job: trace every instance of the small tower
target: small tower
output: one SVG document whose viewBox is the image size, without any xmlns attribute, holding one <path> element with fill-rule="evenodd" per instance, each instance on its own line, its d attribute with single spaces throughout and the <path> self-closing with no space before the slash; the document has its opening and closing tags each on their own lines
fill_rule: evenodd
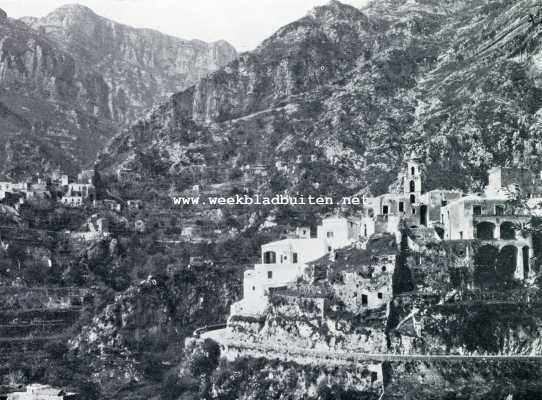
<svg viewBox="0 0 542 400">
<path fill-rule="evenodd" d="M 410 156 L 407 162 L 407 169 L 404 175 L 404 193 L 409 195 L 413 194 L 417 196 L 422 193 L 422 171 L 420 158 L 414 150 Z"/>
</svg>

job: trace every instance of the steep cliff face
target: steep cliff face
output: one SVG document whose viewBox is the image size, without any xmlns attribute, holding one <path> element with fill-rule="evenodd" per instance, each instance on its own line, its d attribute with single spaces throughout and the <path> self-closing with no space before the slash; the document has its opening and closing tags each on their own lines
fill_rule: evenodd
<svg viewBox="0 0 542 400">
<path fill-rule="evenodd" d="M 477 187 L 485 178 L 485 169 L 492 163 L 504 164 L 523 159 L 528 161 L 538 139 L 540 96 L 538 85 L 538 36 L 542 25 L 530 22 L 529 13 L 536 15 L 537 5 L 534 0 L 525 0 L 513 5 L 501 0 L 465 2 L 409 1 L 373 1 L 363 12 L 335 1 L 314 10 L 300 20 L 284 27 L 253 52 L 247 53 L 186 91 L 176 94 L 129 130 L 117 137 L 101 160 L 104 167 L 114 166 L 116 160 L 133 160 L 134 166 L 139 167 L 135 154 L 158 154 L 160 161 L 172 167 L 169 174 L 176 175 L 196 164 L 230 170 L 246 164 L 262 163 L 270 166 L 271 176 L 277 161 L 287 166 L 280 175 L 289 175 L 291 189 L 295 190 L 303 179 L 319 185 L 321 194 L 326 192 L 326 183 L 333 182 L 343 187 L 359 190 L 368 187 L 375 193 L 382 192 L 392 180 L 403 157 L 413 148 L 419 150 L 432 172 L 426 181 L 429 187 Z M 178 157 L 189 145 L 203 150 L 197 160 L 185 159 L 183 164 L 176 163 Z M 305 165 L 298 163 L 300 156 Z"/>
<path fill-rule="evenodd" d="M 152 31 L 134 29 L 99 17 L 90 10 L 80 6 L 66 6 L 41 19 L 26 18 L 22 21 L 10 19 L 4 14 L 0 21 L 0 125 L 2 138 L 0 171 L 16 176 L 49 169 L 59 166 L 71 173 L 92 162 L 102 146 L 136 115 L 169 92 L 185 88 L 207 73 L 232 60 L 236 55 L 235 50 L 226 43 L 187 42 Z"/>
<path fill-rule="evenodd" d="M 439 353 L 454 354 L 490 354 L 519 355 L 540 354 L 541 344 L 540 340 L 541 326 L 539 303 L 535 304 L 490 304 L 473 305 L 459 304 L 455 305 L 449 304 L 421 310 L 416 316 L 418 330 L 412 330 L 400 329 L 391 333 L 390 338 L 391 350 L 401 353 L 410 354 L 435 354 Z"/>
<path fill-rule="evenodd" d="M 157 31 L 146 29 L 136 29 L 98 16 L 91 10 L 81 5 L 66 5 L 40 19 L 27 20 L 30 25 L 58 43 L 63 50 L 74 57 L 79 66 L 90 66 L 101 73 L 109 90 L 106 103 L 109 115 L 113 120 L 123 123 L 133 120 L 137 114 L 153 105 L 160 97 L 186 88 L 202 77 L 233 60 L 237 55 L 235 49 L 224 41 L 209 43 L 196 40 L 189 41 L 165 35 Z"/>
<path fill-rule="evenodd" d="M 540 382 L 541 371 L 539 362 L 504 360 L 500 361 L 439 362 L 427 363 L 423 362 L 391 363 L 390 368 L 393 372 L 390 376 L 390 382 L 386 388 L 383 399 L 390 400 L 409 398 L 451 399 L 452 398 L 494 400 L 518 399 L 525 400 L 539 398 L 542 393 Z"/>
<path fill-rule="evenodd" d="M 27 166 L 30 173 L 33 168 L 46 167 L 50 164 L 61 163 L 69 169 L 75 167 L 79 161 L 83 163 L 91 160 L 88 154 L 97 151 L 100 142 L 104 141 L 116 128 L 107 117 L 107 109 L 102 107 L 99 100 L 107 95 L 106 85 L 99 75 L 88 72 L 82 73 L 76 71 L 76 63 L 72 57 L 59 49 L 56 44 L 21 22 L 5 18 L 0 21 L 0 111 L 0 120 L 2 143 L 1 150 L 3 154 L 1 167 L 8 167 L 15 173 Z"/>
</svg>

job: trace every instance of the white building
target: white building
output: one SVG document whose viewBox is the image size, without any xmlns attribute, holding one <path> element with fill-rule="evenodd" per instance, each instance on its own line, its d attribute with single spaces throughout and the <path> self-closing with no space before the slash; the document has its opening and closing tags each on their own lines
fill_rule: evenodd
<svg viewBox="0 0 542 400">
<path fill-rule="evenodd" d="M 324 220 L 317 230 L 318 234 L 316 238 L 310 238 L 310 229 L 306 228 L 301 238 L 291 238 L 269 243 L 261 247 L 261 263 L 255 265 L 253 269 L 245 271 L 243 286 L 243 299 L 232 305 L 230 315 L 256 316 L 264 313 L 268 305 L 269 289 L 282 287 L 295 282 L 298 278 L 302 276 L 309 262 L 313 261 L 338 248 L 344 247 L 359 239 L 359 223 L 353 219 L 338 217 L 331 217 Z"/>
<path fill-rule="evenodd" d="M 94 197 L 94 187 L 92 184 L 70 183 L 67 187 L 66 193 L 64 195 L 60 200 L 61 203 L 69 207 L 78 207 L 82 206 L 85 200 L 90 199 Z"/>
<path fill-rule="evenodd" d="M 7 400 L 75 400 L 80 398 L 76 393 L 65 392 L 64 390 L 54 388 L 48 385 L 34 384 L 27 386 L 27 387 L 25 392 L 16 392 L 7 394 Z"/>
</svg>

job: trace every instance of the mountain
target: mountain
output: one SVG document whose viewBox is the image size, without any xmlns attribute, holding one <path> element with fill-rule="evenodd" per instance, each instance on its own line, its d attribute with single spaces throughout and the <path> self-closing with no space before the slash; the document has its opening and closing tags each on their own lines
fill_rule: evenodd
<svg viewBox="0 0 542 400">
<path fill-rule="evenodd" d="M 427 187 L 478 188 L 486 178 L 485 173 L 488 166 L 534 162 L 540 149 L 540 112 L 542 97 L 540 90 L 540 16 L 536 0 L 522 0 L 511 4 L 505 0 L 445 1 L 380 0 L 372 2 L 362 10 L 334 1 L 313 10 L 305 17 L 282 28 L 252 52 L 246 53 L 185 91 L 179 92 L 131 128 L 118 135 L 99 160 L 104 169 L 128 165 L 150 175 L 166 171 L 172 178 L 196 169 L 209 171 L 205 178 L 212 181 L 225 181 L 242 166 L 260 164 L 267 165 L 271 182 L 283 181 L 290 192 L 317 191 L 319 195 L 367 191 L 379 194 L 391 184 L 402 161 L 413 149 L 419 152 L 427 165 Z"/>
<path fill-rule="evenodd" d="M 138 113 L 152 106 L 159 96 L 185 89 L 210 72 L 226 64 L 237 56 L 235 49 L 225 41 L 207 43 L 197 40 L 184 40 L 149 29 L 138 29 L 123 25 L 99 16 L 87 7 L 76 5 L 66 5 L 42 18 L 29 21 L 30 25 L 58 43 L 63 51 L 71 55 L 79 65 L 90 65 L 94 69 L 101 72 L 112 94 L 109 101 L 110 115 L 115 121 L 124 123 L 133 120 Z"/>
<path fill-rule="evenodd" d="M 208 43 L 178 39 L 152 30 L 132 28 L 100 17 L 89 9 L 78 5 L 70 5 L 59 8 L 43 18 L 25 18 L 16 21 L 7 17 L 0 18 L 0 123 L 3 142 L 0 169 L 5 173 L 16 176 L 61 167 L 71 173 L 94 161 L 96 154 L 110 138 L 137 115 L 169 93 L 184 89 L 205 75 L 237 57 L 234 48 L 225 42 Z"/>
</svg>

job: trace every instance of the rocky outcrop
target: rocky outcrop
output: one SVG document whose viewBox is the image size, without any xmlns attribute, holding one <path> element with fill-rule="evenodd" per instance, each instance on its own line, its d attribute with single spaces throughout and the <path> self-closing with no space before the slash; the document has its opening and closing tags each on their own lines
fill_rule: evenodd
<svg viewBox="0 0 542 400">
<path fill-rule="evenodd" d="M 83 321 L 77 335 L 69 342 L 73 354 L 83 364 L 88 366 L 94 375 L 93 379 L 108 385 L 126 384 L 134 380 L 160 379 L 168 367 L 182 358 L 182 342 L 197 328 L 224 320 L 232 301 L 240 296 L 240 274 L 235 271 L 205 270 L 200 269 L 197 273 L 186 269 L 169 280 L 162 277 L 152 277 L 131 286 L 123 293 L 118 295 L 102 310 L 87 321 Z"/>
</svg>

